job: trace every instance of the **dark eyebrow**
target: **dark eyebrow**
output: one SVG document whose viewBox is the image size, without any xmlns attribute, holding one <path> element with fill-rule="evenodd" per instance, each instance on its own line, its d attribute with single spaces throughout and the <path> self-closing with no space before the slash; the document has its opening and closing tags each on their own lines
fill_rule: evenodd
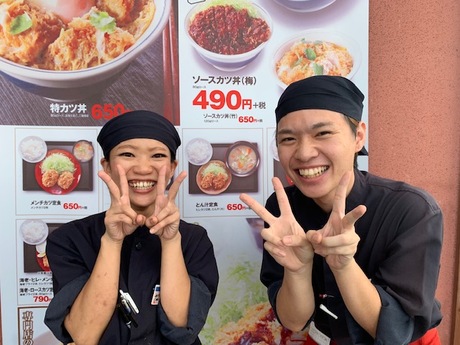
<svg viewBox="0 0 460 345">
<path fill-rule="evenodd" d="M 312 125 L 309 129 L 312 130 L 316 130 L 325 127 L 334 125 L 334 123 L 330 121 L 326 121 L 328 122 L 318 122 Z M 290 128 L 284 128 L 277 131 L 277 135 L 287 134 L 291 134 L 297 131 Z"/>
<path fill-rule="evenodd" d="M 329 121 L 330 122 L 319 122 L 314 124 L 311 128 L 312 129 L 318 129 L 323 127 L 332 126 L 334 125 L 334 123 Z"/>
<path fill-rule="evenodd" d="M 118 149 L 134 149 L 135 147 L 134 145 L 126 144 L 120 144 L 118 147 Z"/>
</svg>

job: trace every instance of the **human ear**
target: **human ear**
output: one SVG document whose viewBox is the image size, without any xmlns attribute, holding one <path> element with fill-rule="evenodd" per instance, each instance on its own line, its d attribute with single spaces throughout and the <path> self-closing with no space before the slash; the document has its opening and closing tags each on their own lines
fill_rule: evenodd
<svg viewBox="0 0 460 345">
<path fill-rule="evenodd" d="M 178 161 L 177 160 L 173 160 L 175 161 L 172 161 L 170 167 L 169 179 L 170 181 L 173 177 L 176 169 L 178 165 Z"/>
<path fill-rule="evenodd" d="M 359 122 L 356 129 L 355 149 L 355 152 L 358 152 L 364 147 L 366 139 L 366 124 L 363 122 Z"/>
<path fill-rule="evenodd" d="M 110 174 L 111 170 L 110 168 L 110 164 L 108 160 L 104 157 L 102 159 L 101 157 L 100 163 L 105 173 Z"/>
</svg>

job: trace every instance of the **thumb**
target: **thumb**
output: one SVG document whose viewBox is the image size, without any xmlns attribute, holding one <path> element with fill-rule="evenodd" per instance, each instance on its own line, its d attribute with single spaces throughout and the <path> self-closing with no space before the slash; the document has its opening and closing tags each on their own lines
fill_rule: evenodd
<svg viewBox="0 0 460 345">
<path fill-rule="evenodd" d="M 366 206 L 362 205 L 359 205 L 351 211 L 349 212 L 343 217 L 342 222 L 342 226 L 346 229 L 354 226 L 355 222 L 359 219 L 365 214 L 367 210 Z"/>
<path fill-rule="evenodd" d="M 322 240 L 323 236 L 322 235 L 319 231 L 313 230 L 309 230 L 308 232 L 307 230 L 306 236 L 309 242 L 313 244 L 320 244 Z"/>
</svg>

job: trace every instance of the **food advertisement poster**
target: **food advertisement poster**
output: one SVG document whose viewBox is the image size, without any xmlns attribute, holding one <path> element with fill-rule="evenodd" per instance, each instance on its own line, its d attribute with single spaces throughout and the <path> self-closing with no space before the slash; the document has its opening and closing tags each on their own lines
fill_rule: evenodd
<svg viewBox="0 0 460 345">
<path fill-rule="evenodd" d="M 285 332 L 277 322 L 268 304 L 265 287 L 259 282 L 262 242 L 259 233 L 264 223 L 238 199 L 241 193 L 248 193 L 262 204 L 273 191 L 270 178 L 277 175 L 286 186 L 290 183 L 279 163 L 274 139 L 276 103 L 284 88 L 293 81 L 319 74 L 342 75 L 353 80 L 366 96 L 363 120 L 367 123 L 368 63 L 368 1 L 364 0 L 143 0 L 128 8 L 130 2 L 94 1 L 0 0 L 0 130 L 1 156 L 0 182 L 2 222 L 0 249 L 0 292 L 3 345 L 60 345 L 43 323 L 46 308 L 53 297 L 52 276 L 46 256 L 46 237 L 63 223 L 105 210 L 111 204 L 106 187 L 97 175 L 102 153 L 95 140 L 100 128 L 106 121 L 128 110 L 147 109 L 163 114 L 176 126 L 183 140 L 178 152 L 179 170 L 188 172 L 177 197 L 183 220 L 206 227 L 214 246 L 220 277 L 219 289 L 200 338 L 206 345 L 254 344 L 305 344 L 305 334 Z M 367 170 L 367 157 L 359 157 L 359 168 Z"/>
</svg>

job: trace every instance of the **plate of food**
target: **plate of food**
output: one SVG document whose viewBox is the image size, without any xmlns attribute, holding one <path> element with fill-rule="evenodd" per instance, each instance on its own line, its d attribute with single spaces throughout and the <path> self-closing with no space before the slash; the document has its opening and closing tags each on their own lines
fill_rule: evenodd
<svg viewBox="0 0 460 345">
<path fill-rule="evenodd" d="M 225 71 L 235 71 L 243 68 L 257 58 L 272 36 L 273 26 L 269 13 L 260 6 L 248 0 L 209 0 L 191 8 L 185 19 L 185 32 L 192 46 L 204 60 L 218 69 Z"/>
<path fill-rule="evenodd" d="M 47 145 L 45 141 L 41 138 L 37 136 L 32 135 L 24 138 L 20 141 L 19 146 L 19 151 L 21 156 L 24 161 L 31 163 L 36 163 L 42 160 L 46 156 L 47 150 Z"/>
<path fill-rule="evenodd" d="M 56 195 L 71 193 L 79 183 L 81 176 L 81 167 L 79 162 L 73 154 L 65 150 L 59 149 L 54 149 L 49 151 L 48 150 L 46 157 L 40 162 L 35 165 L 35 177 L 38 184 L 43 190 L 51 194 L 58 194 Z"/>
<path fill-rule="evenodd" d="M 196 177 L 196 181 L 198 186 L 202 192 L 208 194 L 212 195 L 216 195 L 221 193 L 225 191 L 229 186 L 232 180 L 232 175 L 224 162 L 219 160 L 212 160 L 207 163 L 201 166 L 198 171 Z"/>
<path fill-rule="evenodd" d="M 171 0 L 116 1 L 106 0 L 81 0 L 77 1 L 61 0 L 10 0 L 1 2 L 2 24 L 0 28 L 0 71 L 6 75 L 8 80 L 27 91 L 52 99 L 72 101 L 92 96 L 107 88 L 119 78 L 139 54 L 144 53 L 149 46 L 162 35 L 163 30 L 167 23 L 171 12 Z"/>
<path fill-rule="evenodd" d="M 72 150 L 73 152 L 74 157 L 81 162 L 87 162 L 91 160 L 93 158 L 94 154 L 94 148 L 91 142 L 90 142 L 86 140 L 78 140 L 74 145 Z"/>
<path fill-rule="evenodd" d="M 279 84 L 282 88 L 286 88 L 291 83 L 305 78 L 317 75 L 332 75 L 345 77 L 351 79 L 359 67 L 361 60 L 361 54 L 358 44 L 351 38 L 338 32 L 315 30 L 310 30 L 297 34 L 284 42 L 276 51 L 273 58 L 273 72 Z"/>
<path fill-rule="evenodd" d="M 49 232 L 48 224 L 42 220 L 38 219 L 30 219 L 24 221 L 19 228 L 19 232 L 22 239 L 26 244 L 33 245 L 37 245 L 45 242 Z"/>
<path fill-rule="evenodd" d="M 187 143 L 186 148 L 186 154 L 189 162 L 194 165 L 202 165 L 207 163 L 211 158 L 213 154 L 213 149 L 211 144 L 206 139 L 200 138 L 195 138 Z"/>
<path fill-rule="evenodd" d="M 50 267 L 48 259 L 46 253 L 39 253 L 37 250 L 36 254 L 37 258 L 37 262 L 40 267 L 43 271 L 48 272 L 51 270 Z"/>
<path fill-rule="evenodd" d="M 226 154 L 226 159 L 227 165 L 231 171 L 233 175 L 241 177 L 245 177 L 250 175 L 256 171 L 259 165 L 260 160 L 260 156 L 258 151 L 256 145 L 246 141 L 238 141 L 229 147 Z"/>
</svg>

